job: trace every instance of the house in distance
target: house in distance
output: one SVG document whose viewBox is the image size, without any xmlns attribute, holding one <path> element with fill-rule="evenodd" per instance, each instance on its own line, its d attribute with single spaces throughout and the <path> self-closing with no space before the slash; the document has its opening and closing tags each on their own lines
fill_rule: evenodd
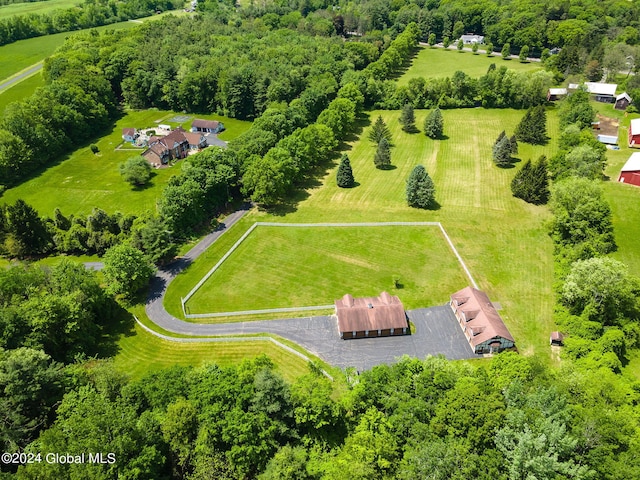
<svg viewBox="0 0 640 480">
<path fill-rule="evenodd" d="M 474 353 L 479 354 L 491 354 L 515 347 L 515 341 L 492 303 L 484 292 L 472 287 L 468 287 L 451 295 L 450 305 Z"/>
<path fill-rule="evenodd" d="M 199 119 L 194 119 L 191 128 L 191 132 L 208 133 L 213 133 L 217 134 L 225 130 L 225 126 L 222 122 Z"/>
<path fill-rule="evenodd" d="M 410 333 L 407 317 L 402 303 L 397 296 L 393 296 L 386 292 L 382 292 L 379 296 L 356 298 L 349 294 L 344 295 L 341 299 L 335 301 L 336 312 L 341 339 L 346 339 L 403 335 Z"/>
</svg>

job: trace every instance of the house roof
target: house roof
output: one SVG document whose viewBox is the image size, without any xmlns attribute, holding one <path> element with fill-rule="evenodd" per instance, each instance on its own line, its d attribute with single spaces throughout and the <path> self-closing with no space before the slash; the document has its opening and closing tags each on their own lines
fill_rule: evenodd
<svg viewBox="0 0 640 480">
<path fill-rule="evenodd" d="M 484 36 L 480 35 L 470 34 L 465 34 L 460 37 L 463 41 L 463 43 L 482 43 L 484 40 Z"/>
<path fill-rule="evenodd" d="M 344 295 L 341 299 L 335 301 L 336 311 L 338 319 L 339 332 L 349 332 L 381 330 L 394 328 L 395 329 L 407 327 L 407 323 L 405 311 L 402 303 L 398 297 L 390 295 L 388 292 L 382 292 L 378 297 L 367 297 L 355 298 L 349 294 Z"/>
<path fill-rule="evenodd" d="M 136 129 L 134 128 L 123 128 L 122 131 L 122 135 L 125 136 L 134 136 L 136 132 Z"/>
<path fill-rule="evenodd" d="M 598 141 L 599 142 L 604 144 L 615 145 L 618 143 L 618 139 L 617 135 L 597 135 L 597 137 L 596 137 Z"/>
<path fill-rule="evenodd" d="M 153 164 L 157 164 L 161 163 L 161 155 L 159 154 L 151 148 L 149 148 L 143 152 L 142 155 L 149 163 Z"/>
<path fill-rule="evenodd" d="M 218 121 L 213 121 L 201 119 L 194 119 L 192 123 L 192 127 L 204 129 L 214 129 L 214 131 L 217 127 L 218 129 L 219 123 Z"/>
<path fill-rule="evenodd" d="M 628 92 L 624 92 L 616 96 L 616 102 L 622 99 L 627 99 L 628 103 L 632 101 L 631 97 L 626 93 Z"/>
<path fill-rule="evenodd" d="M 551 333 L 550 338 L 552 340 L 563 341 L 564 337 L 564 336 L 561 332 L 557 331 L 555 331 Z"/>
<path fill-rule="evenodd" d="M 179 130 L 175 130 L 167 135 L 159 139 L 158 142 L 163 144 L 169 148 L 175 148 L 175 146 L 187 142 L 187 138 L 185 136 L 185 132 Z"/>
<path fill-rule="evenodd" d="M 636 135 L 640 134 L 640 118 L 636 118 L 638 119 L 632 119 L 630 122 L 629 131 L 631 135 Z"/>
<path fill-rule="evenodd" d="M 549 94 L 552 95 L 567 95 L 567 89 L 565 88 L 549 88 Z"/>
<path fill-rule="evenodd" d="M 457 311 L 465 314 L 465 318 L 470 319 L 466 321 L 464 327 L 471 333 L 470 342 L 474 347 L 496 337 L 501 337 L 514 342 L 514 339 L 508 330 L 502 319 L 486 294 L 479 290 L 471 287 L 468 287 L 455 293 L 450 297 Z"/>
<path fill-rule="evenodd" d="M 585 87 L 586 85 L 587 90 L 590 94 L 601 95 L 616 96 L 615 92 L 617 88 L 617 84 L 611 84 L 595 82 L 585 82 Z"/>
<path fill-rule="evenodd" d="M 196 145 L 198 146 L 203 143 L 206 143 L 206 139 L 204 137 L 201 133 L 193 132 L 186 132 L 182 133 L 187 140 L 189 144 L 190 145 Z"/>
<path fill-rule="evenodd" d="M 629 171 L 640 171 L 640 152 L 634 152 L 629 158 L 621 170 L 622 172 Z"/>
</svg>

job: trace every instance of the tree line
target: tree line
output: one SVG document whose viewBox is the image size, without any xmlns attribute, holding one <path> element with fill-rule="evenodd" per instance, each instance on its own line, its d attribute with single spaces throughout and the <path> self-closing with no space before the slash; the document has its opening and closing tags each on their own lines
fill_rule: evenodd
<svg viewBox="0 0 640 480">
<path fill-rule="evenodd" d="M 158 11 L 172 10 L 183 7 L 183 3 L 175 0 L 164 0 L 151 2 L 147 0 L 128 0 L 112 3 L 101 0 L 86 0 L 80 4 L 70 8 L 62 8 L 46 13 L 32 13 L 21 15 L 15 15 L 0 19 L 0 45 L 8 44 L 16 41 L 50 34 L 73 31 L 106 25 L 152 15 Z M 8 0 L 3 0 L 0 4 L 6 4 Z"/>
</svg>

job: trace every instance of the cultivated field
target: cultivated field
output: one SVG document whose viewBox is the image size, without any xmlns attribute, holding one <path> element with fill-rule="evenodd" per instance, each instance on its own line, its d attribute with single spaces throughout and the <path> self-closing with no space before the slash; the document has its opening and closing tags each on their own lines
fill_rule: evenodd
<svg viewBox="0 0 640 480">
<path fill-rule="evenodd" d="M 148 186 L 142 189 L 132 187 L 121 178 L 118 166 L 132 156 L 140 155 L 144 149 L 130 150 L 115 150 L 122 142 L 122 128 L 127 127 L 145 128 L 165 123 L 174 127 L 179 124 L 169 121 L 177 113 L 155 110 L 130 111 L 116 122 L 112 130 L 106 135 L 93 142 L 101 149 L 97 155 L 93 154 L 88 145 L 77 150 L 64 160 L 18 186 L 6 191 L 0 200 L 9 204 L 20 198 L 32 205 L 43 215 L 52 215 L 55 208 L 59 207 L 65 215 L 90 213 L 93 207 L 99 207 L 111 213 L 118 211 L 128 214 L 139 214 L 148 209 L 154 209 L 163 187 L 171 177 L 180 171 L 180 162 L 169 168 L 154 170 L 155 175 Z M 228 130 L 220 136 L 223 140 L 228 140 L 248 129 L 251 123 L 221 117 L 214 117 L 223 120 Z M 211 115 L 202 118 L 213 118 Z M 190 126 L 190 121 L 184 125 Z"/>
<path fill-rule="evenodd" d="M 24 15 L 32 13 L 42 14 L 51 12 L 51 11 L 73 7 L 82 3 L 81 0 L 48 0 L 46 1 L 30 2 L 9 4 L 0 6 L 0 19 L 18 15 Z"/>
<path fill-rule="evenodd" d="M 356 296 L 376 295 L 385 290 L 401 297 L 407 309 L 445 303 L 450 293 L 467 286 L 468 280 L 437 226 L 317 227 L 292 227 L 258 226 L 203 285 L 187 303 L 190 313 L 211 313 L 269 308 L 329 305 L 346 293 Z M 394 277 L 398 279 L 399 285 L 395 286 Z M 412 245 L 410 249 L 402 246 Z"/>
<path fill-rule="evenodd" d="M 406 85 L 412 77 L 452 77 L 456 71 L 462 71 L 472 77 L 479 77 L 485 74 L 491 63 L 495 63 L 497 67 L 504 65 L 513 70 L 520 71 L 532 71 L 541 70 L 539 62 L 521 63 L 517 60 L 503 60 L 498 52 L 491 57 L 487 57 L 484 53 L 475 55 L 471 52 L 460 52 L 453 50 L 440 48 L 420 47 L 409 69 L 397 82 L 401 85 Z"/>
<path fill-rule="evenodd" d="M 311 222 L 441 221 L 480 287 L 487 291 L 491 299 L 503 305 L 502 314 L 521 350 L 528 353 L 534 350 L 547 351 L 548 333 L 552 330 L 553 294 L 551 288 L 553 280 L 552 245 L 543 222 L 551 217 L 546 206 L 531 206 L 512 197 L 509 184 L 521 162 L 513 169 L 498 169 L 491 160 L 491 146 L 503 128 L 510 135 L 525 112 L 512 110 L 462 109 L 444 111 L 446 140 L 433 141 L 420 134 L 408 134 L 401 131 L 398 121 L 399 112 L 385 111 L 371 112 L 370 121 L 381 114 L 393 132 L 392 170 L 376 170 L 373 164 L 374 146 L 367 140 L 368 126 L 349 147 L 348 152 L 358 186 L 352 189 L 339 189 L 335 183 L 335 165 L 329 170 L 320 187 L 310 191 L 301 202 L 275 216 L 262 212 L 254 212 L 227 232 L 207 255 L 196 261 L 184 275 L 180 275 L 170 286 L 165 305 L 175 315 L 180 315 L 180 300 L 215 262 L 249 227 L 255 221 Z M 434 180 L 437 189 L 436 198 L 441 206 L 438 210 L 426 211 L 407 208 L 404 197 L 405 182 L 412 168 L 418 163 L 423 163 Z M 521 144 L 519 158 L 536 158 L 541 154 L 551 155 L 557 146 L 552 142 L 546 146 L 536 147 Z M 390 239 L 395 251 L 414 252 L 414 244 L 404 235 L 397 235 Z M 557 117 L 552 109 L 548 116 L 549 130 L 554 137 L 558 129 Z M 416 114 L 419 129 L 428 112 L 419 110 Z M 427 293 L 413 306 L 428 306 Z M 301 282 L 303 275 L 287 279 L 287 283 Z M 300 262 L 300 273 L 306 267 Z"/>
</svg>

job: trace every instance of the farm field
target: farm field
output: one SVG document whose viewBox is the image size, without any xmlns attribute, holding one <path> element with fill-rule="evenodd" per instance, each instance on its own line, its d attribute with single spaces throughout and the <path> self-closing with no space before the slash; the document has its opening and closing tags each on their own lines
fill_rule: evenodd
<svg viewBox="0 0 640 480">
<path fill-rule="evenodd" d="M 81 0 L 49 0 L 45 1 L 17 3 L 0 6 L 0 19 L 18 15 L 24 15 L 32 13 L 42 14 L 44 13 L 48 13 L 55 10 L 73 7 L 82 3 Z"/>
<path fill-rule="evenodd" d="M 521 63 L 516 60 L 503 60 L 498 52 L 489 58 L 484 54 L 475 55 L 471 52 L 460 52 L 453 50 L 440 48 L 420 47 L 409 68 L 397 82 L 401 85 L 407 85 L 411 78 L 422 77 L 452 77 L 455 72 L 460 70 L 472 77 L 479 77 L 485 74 L 491 63 L 495 63 L 497 67 L 504 65 L 508 68 L 517 71 L 534 71 L 541 70 L 540 64 L 536 62 L 528 63 Z"/>
<path fill-rule="evenodd" d="M 22 40 L 6 45 L 0 46 L 0 81 L 6 79 L 51 55 L 59 46 L 63 44 L 66 38 L 83 30 L 76 30 L 78 31 L 65 32 Z M 97 31 L 127 29 L 138 26 L 135 22 L 126 21 L 93 28 Z"/>
<path fill-rule="evenodd" d="M 190 313 L 202 313 L 319 305 L 330 305 L 347 292 L 355 296 L 376 295 L 385 290 L 400 297 L 406 308 L 445 303 L 450 293 L 467 286 L 468 280 L 437 226 L 319 227 L 292 227 L 258 226 L 204 284 L 187 303 Z M 400 288 L 394 286 L 393 277 L 399 278 Z M 398 249 L 399 241 L 412 247 Z"/>
<path fill-rule="evenodd" d="M 6 191 L 0 201 L 12 203 L 21 198 L 33 206 L 43 215 L 52 215 L 57 206 L 65 215 L 74 214 L 89 214 L 94 207 L 98 207 L 110 213 L 118 211 L 125 214 L 139 214 L 148 209 L 154 209 L 163 187 L 169 179 L 180 171 L 180 162 L 169 168 L 154 170 L 155 175 L 148 186 L 141 189 L 132 187 L 121 178 L 118 166 L 132 156 L 140 155 L 144 149 L 124 150 L 115 150 L 122 142 L 122 128 L 127 127 L 143 128 L 165 123 L 174 127 L 180 124 L 169 121 L 176 114 L 172 112 L 155 110 L 129 111 L 116 122 L 112 130 L 94 142 L 101 151 L 95 156 L 87 145 L 77 150 L 65 159 L 18 186 Z M 251 123 L 221 117 L 214 117 L 223 120 L 228 131 L 221 135 L 221 139 L 228 140 L 248 129 Z"/>
<path fill-rule="evenodd" d="M 339 189 L 335 183 L 336 164 L 328 170 L 321 186 L 310 191 L 307 198 L 276 216 L 254 211 L 226 233 L 212 249 L 220 248 L 221 255 L 256 221 L 307 222 L 440 221 L 444 227 L 481 288 L 487 291 L 491 299 L 501 304 L 503 316 L 521 351 L 527 353 L 547 351 L 548 336 L 553 327 L 552 314 L 554 297 L 551 286 L 553 282 L 552 245 L 543 222 L 551 217 L 546 206 L 532 206 L 511 196 L 510 181 L 522 162 L 512 169 L 498 169 L 491 161 L 491 150 L 494 140 L 504 128 L 509 136 L 525 112 L 515 110 L 460 109 L 444 111 L 446 140 L 433 141 L 420 134 L 408 134 L 401 131 L 397 111 L 374 111 L 368 116 L 371 122 L 380 114 L 393 133 L 392 170 L 378 170 L 373 166 L 374 146 L 367 138 L 368 127 L 349 146 L 348 152 L 358 186 L 352 189 Z M 407 208 L 404 197 L 405 182 L 411 170 L 419 163 L 424 164 L 436 184 L 436 199 L 441 207 L 437 210 L 427 211 Z M 180 300 L 213 264 L 208 256 L 217 254 L 211 250 L 171 284 L 165 302 L 167 309 L 176 315 L 180 315 Z M 521 143 L 519 159 L 537 158 L 541 154 L 552 155 L 556 148 L 555 142 L 535 147 Z M 558 122 L 555 112 L 550 110 L 548 116 L 548 129 L 552 137 L 557 134 Z M 412 243 L 403 236 L 394 237 L 396 250 L 412 250 Z M 416 111 L 416 123 L 420 128 L 428 111 Z M 429 306 L 425 295 L 416 306 Z"/>
<path fill-rule="evenodd" d="M 44 80 L 41 72 L 37 72 L 37 73 L 13 85 L 8 89 L 0 91 L 0 113 L 4 112 L 8 104 L 17 101 L 19 101 L 33 94 L 37 87 L 44 86 Z"/>
</svg>

